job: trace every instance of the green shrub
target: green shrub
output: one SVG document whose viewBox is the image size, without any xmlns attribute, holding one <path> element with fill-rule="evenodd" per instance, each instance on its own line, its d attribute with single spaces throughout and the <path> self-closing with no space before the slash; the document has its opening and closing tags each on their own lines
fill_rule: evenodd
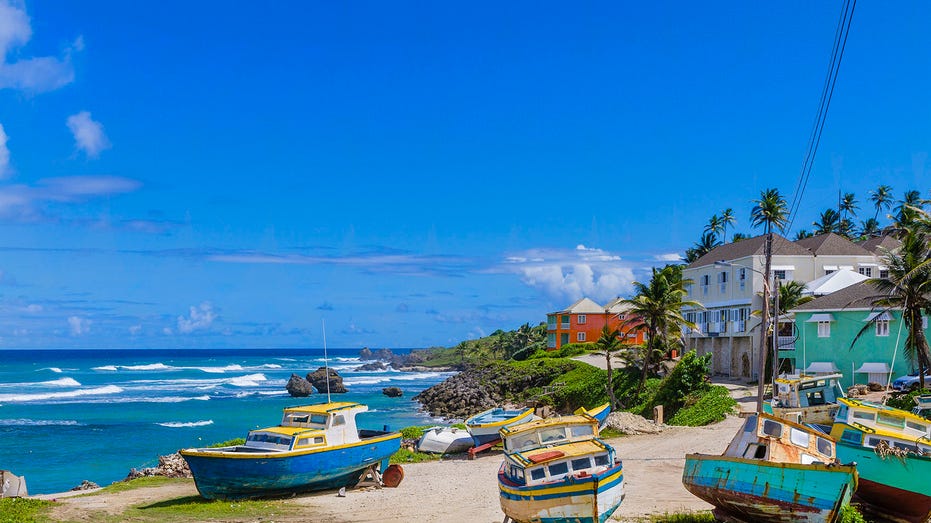
<svg viewBox="0 0 931 523">
<path fill-rule="evenodd" d="M 441 455 L 437 454 L 419 452 L 410 450 L 405 448 L 401 448 L 389 458 L 390 463 L 395 464 L 399 464 L 418 463 L 430 461 L 436 461 L 441 459 Z"/>
<path fill-rule="evenodd" d="M 666 514 L 659 516 L 653 516 L 648 520 L 652 523 L 714 523 L 716 520 L 712 514 L 708 512 L 699 512 L 697 513 L 688 513 Z"/>
<path fill-rule="evenodd" d="M 605 370 L 589 365 L 578 365 L 572 370 L 556 378 L 557 382 L 564 383 L 562 387 L 556 389 L 550 396 L 555 407 L 560 410 L 570 412 L 581 406 L 589 408 L 605 403 L 607 399 L 606 383 L 607 375 Z"/>
<path fill-rule="evenodd" d="M 420 426 L 411 426 L 402 428 L 400 431 L 403 439 L 414 440 L 418 440 L 422 437 L 424 432 L 429 428 L 433 427 L 435 425 L 424 425 Z"/>
<path fill-rule="evenodd" d="M 552 351 L 544 349 L 539 349 L 530 355 L 529 355 L 527 359 L 553 358 L 568 358 L 587 353 L 592 349 L 593 344 L 589 343 L 573 343 L 571 344 L 563 345 L 560 349 Z"/>
<path fill-rule="evenodd" d="M 840 517 L 837 523 L 867 523 L 867 521 L 855 507 L 851 505 L 847 505 L 842 507 Z"/>
<path fill-rule="evenodd" d="M 246 440 L 243 438 L 235 438 L 230 440 L 214 443 L 208 446 L 208 448 L 217 448 L 235 446 L 244 445 Z"/>
<path fill-rule="evenodd" d="M 887 400 L 886 405 L 895 408 L 910 411 L 916 406 L 915 398 L 919 395 L 925 395 L 931 393 L 931 391 L 925 390 L 913 391 L 890 398 Z"/>
<path fill-rule="evenodd" d="M 0 523 L 35 523 L 46 520 L 43 516 L 51 502 L 42 500 L 27 498 L 0 498 Z"/>
<path fill-rule="evenodd" d="M 681 408 L 670 417 L 667 422 L 672 425 L 701 426 L 724 420 L 726 415 L 733 412 L 737 405 L 736 401 L 731 397 L 728 389 L 724 386 L 716 385 L 711 387 L 706 391 L 697 391 L 686 397 L 685 406 Z"/>
</svg>

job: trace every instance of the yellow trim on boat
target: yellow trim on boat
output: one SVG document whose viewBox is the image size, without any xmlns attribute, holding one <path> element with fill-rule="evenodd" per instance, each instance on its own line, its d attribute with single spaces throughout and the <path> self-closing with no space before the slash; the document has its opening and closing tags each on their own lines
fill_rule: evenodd
<svg viewBox="0 0 931 523">
<path fill-rule="evenodd" d="M 834 436 L 834 431 L 832 430 L 832 437 L 839 440 L 839 436 L 843 433 L 844 427 L 849 427 L 852 429 L 870 436 L 875 436 L 888 438 L 902 441 L 931 443 L 931 440 L 923 436 L 918 436 L 910 434 L 905 434 L 902 432 L 892 431 L 880 428 L 876 428 L 868 426 L 855 422 L 851 424 L 844 422 L 836 422 L 835 425 L 843 430 L 837 431 L 838 436 Z"/>
<path fill-rule="evenodd" d="M 520 420 L 532 415 L 534 410 L 533 408 L 529 408 L 523 413 L 517 416 L 500 421 L 496 422 L 489 423 L 471 424 L 470 426 L 474 428 L 486 428 L 490 427 L 503 426 Z M 475 417 L 481 416 L 480 414 Z"/>
<path fill-rule="evenodd" d="M 529 487 L 531 490 L 527 490 L 528 487 L 519 488 L 515 488 L 503 485 L 499 481 L 499 489 L 510 494 L 522 496 L 541 496 L 557 494 L 570 493 L 578 491 L 592 491 L 592 483 L 574 483 L 566 485 L 560 481 L 560 485 L 547 488 L 538 488 L 542 485 L 537 485 Z M 610 476 L 598 479 L 599 484 L 609 483 L 623 476 L 623 468 Z"/>
<path fill-rule="evenodd" d="M 315 428 L 300 427 L 280 426 L 271 427 L 253 430 L 249 433 L 258 432 L 267 432 L 291 436 L 302 435 L 306 433 L 318 433 L 321 435 L 325 434 L 323 430 Z"/>
<path fill-rule="evenodd" d="M 354 402 L 332 402 L 328 403 L 288 407 L 284 409 L 284 413 L 306 413 L 327 414 L 336 411 L 361 406 L 361 404 Z"/>
<path fill-rule="evenodd" d="M 854 400 L 847 398 L 838 398 L 839 402 L 852 408 L 866 409 L 871 411 L 884 413 L 892 416 L 896 416 L 928 426 L 931 425 L 931 421 L 908 411 L 885 406 Z"/>
<path fill-rule="evenodd" d="M 516 452 L 507 456 L 510 457 L 521 466 L 528 467 L 544 464 L 563 459 L 570 459 L 585 455 L 590 455 L 605 452 L 607 449 L 603 443 L 597 440 L 587 440 L 583 441 L 534 449 L 526 452 Z M 558 450 L 562 455 L 537 462 L 533 462 L 532 458 L 539 455 L 553 452 Z"/>
<path fill-rule="evenodd" d="M 561 416 L 537 420 L 501 429 L 502 436 L 509 437 L 526 432 L 535 430 L 544 427 L 549 427 L 571 425 L 578 425 L 583 423 L 597 426 L 597 420 L 586 414 L 581 415 Z"/>
<path fill-rule="evenodd" d="M 207 449 L 184 449 L 180 451 L 181 456 L 188 455 L 206 457 L 238 459 L 275 458 L 289 458 L 303 455 L 334 451 L 344 448 L 348 448 L 367 445 L 395 439 L 401 439 L 401 434 L 396 432 L 381 436 L 367 439 L 356 442 L 341 445 L 289 451 L 273 452 L 235 452 Z"/>
</svg>

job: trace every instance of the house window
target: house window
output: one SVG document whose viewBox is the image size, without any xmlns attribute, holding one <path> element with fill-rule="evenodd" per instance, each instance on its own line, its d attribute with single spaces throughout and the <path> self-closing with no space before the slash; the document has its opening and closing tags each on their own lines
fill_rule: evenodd
<svg viewBox="0 0 931 523">
<path fill-rule="evenodd" d="M 577 319 L 578 324 L 586 324 L 586 319 L 587 321 L 586 315 L 580 314 Z"/>
<path fill-rule="evenodd" d="M 708 291 L 708 287 L 710 283 L 710 275 L 705 274 L 701 276 L 700 283 L 703 295 L 707 295 Z"/>
<path fill-rule="evenodd" d="M 739 286 L 740 290 L 744 290 L 745 286 L 746 278 L 746 273 L 747 269 L 743 268 L 739 268 L 741 269 L 738 269 L 738 278 Z"/>
<path fill-rule="evenodd" d="M 884 337 L 889 336 L 889 320 L 877 320 L 875 323 L 876 332 L 876 336 L 880 337 Z"/>
<path fill-rule="evenodd" d="M 774 279 L 779 280 L 786 280 L 786 270 L 775 270 L 774 269 L 773 274 Z"/>
<path fill-rule="evenodd" d="M 889 270 L 887 269 L 879 269 L 879 278 L 884 279 L 888 279 L 889 277 Z"/>
<path fill-rule="evenodd" d="M 867 277 L 872 277 L 872 267 L 859 267 L 858 272 L 862 275 L 866 276 Z"/>
<path fill-rule="evenodd" d="M 723 293 L 727 292 L 728 272 L 718 272 L 718 282 L 720 285 L 720 292 Z"/>
<path fill-rule="evenodd" d="M 586 341 L 586 333 L 584 332 L 578 332 L 577 335 L 577 341 L 582 342 Z"/>
<path fill-rule="evenodd" d="M 826 321 L 818 321 L 818 337 L 830 337 L 830 331 L 831 329 L 830 322 Z"/>
</svg>

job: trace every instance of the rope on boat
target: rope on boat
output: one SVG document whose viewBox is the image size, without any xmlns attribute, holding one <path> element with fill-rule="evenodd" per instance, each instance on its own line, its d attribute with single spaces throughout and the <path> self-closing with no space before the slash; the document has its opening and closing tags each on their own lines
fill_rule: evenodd
<svg viewBox="0 0 931 523">
<path fill-rule="evenodd" d="M 915 454 L 919 456 L 924 454 L 919 447 L 917 452 L 893 446 L 892 446 L 885 440 L 880 440 L 878 444 L 874 447 L 874 452 L 882 458 L 884 459 L 889 456 L 893 456 L 903 460 L 910 454 Z"/>
</svg>

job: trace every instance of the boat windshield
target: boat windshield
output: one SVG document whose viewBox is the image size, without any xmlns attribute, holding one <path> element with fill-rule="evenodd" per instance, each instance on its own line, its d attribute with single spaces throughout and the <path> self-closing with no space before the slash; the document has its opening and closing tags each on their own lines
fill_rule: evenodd
<svg viewBox="0 0 931 523">
<path fill-rule="evenodd" d="M 255 432 L 250 432 L 246 441 L 246 446 L 250 447 L 274 450 L 289 450 L 293 439 L 292 437 L 285 435 L 257 431 Z"/>
<path fill-rule="evenodd" d="M 325 428 L 327 417 L 325 414 L 317 414 L 302 412 L 285 412 L 281 425 L 284 426 L 314 428 Z"/>
</svg>

